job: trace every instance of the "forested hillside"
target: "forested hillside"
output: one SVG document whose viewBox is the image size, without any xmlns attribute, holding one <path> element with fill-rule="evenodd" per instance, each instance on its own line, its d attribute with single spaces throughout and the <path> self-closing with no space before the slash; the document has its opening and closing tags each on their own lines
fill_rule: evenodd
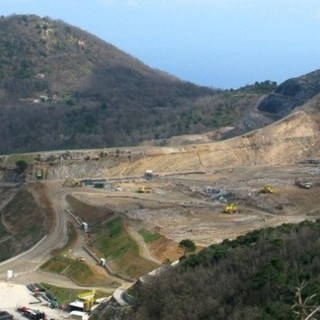
<svg viewBox="0 0 320 320">
<path fill-rule="evenodd" d="M 254 106 L 262 95 L 273 90 L 275 85 L 268 82 L 248 87 L 244 90 L 225 91 L 197 86 L 151 68 L 129 55 L 96 37 L 84 31 L 63 22 L 31 15 L 15 15 L 0 18 L 0 133 L 2 138 L 0 142 L 0 153 L 62 149 L 88 148 L 133 145 L 145 140 L 166 138 L 175 135 L 205 132 L 219 127 L 237 124 L 245 112 Z"/>
<path fill-rule="evenodd" d="M 148 282 L 135 288 L 136 305 L 132 314 L 124 316 L 123 319 L 184 319 L 245 320 L 290 320 L 307 318 L 296 315 L 311 314 L 320 304 L 320 296 L 315 294 L 319 293 L 320 287 L 320 258 L 319 254 L 320 244 L 319 236 L 320 232 L 320 221 L 314 222 L 307 221 L 297 225 L 284 225 L 275 229 L 269 228 L 252 232 L 233 241 L 225 240 L 221 245 L 213 245 L 204 250 L 199 254 L 182 259 L 178 267 L 168 269 L 157 277 L 152 277 Z M 319 312 L 311 319 L 320 319 Z M 299 291 L 301 289 L 301 301 L 299 302 Z"/>
<path fill-rule="evenodd" d="M 296 107 L 306 102 L 320 91 L 320 71 L 315 71 L 303 76 L 291 79 L 278 86 L 275 82 L 267 80 L 237 89 L 223 90 L 202 87 L 178 79 L 172 76 L 149 67 L 133 57 L 87 32 L 63 22 L 33 15 L 15 15 L 7 17 L 0 17 L 0 133 L 2 138 L 0 142 L 0 154 L 18 152 L 62 149 L 97 148 L 136 145 L 145 140 L 164 140 L 173 136 L 208 132 L 226 126 L 235 128 L 221 138 L 228 138 L 261 127 L 288 114 Z"/>
</svg>

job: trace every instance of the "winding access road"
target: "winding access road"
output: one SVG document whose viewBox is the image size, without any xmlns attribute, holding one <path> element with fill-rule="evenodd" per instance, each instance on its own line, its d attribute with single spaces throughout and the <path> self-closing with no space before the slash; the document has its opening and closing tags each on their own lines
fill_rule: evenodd
<svg viewBox="0 0 320 320">
<path fill-rule="evenodd" d="M 46 261 L 50 257 L 50 253 L 52 249 L 63 246 L 66 242 L 68 237 L 67 232 L 67 219 L 64 206 L 64 198 L 58 188 L 50 187 L 48 190 L 48 197 L 53 206 L 54 214 L 52 228 L 49 233 L 39 242 L 33 247 L 27 251 L 0 263 L 0 279 L 6 278 L 7 270 L 12 270 L 17 278 L 21 275 L 26 275 L 33 272 L 38 269 L 40 265 Z"/>
</svg>

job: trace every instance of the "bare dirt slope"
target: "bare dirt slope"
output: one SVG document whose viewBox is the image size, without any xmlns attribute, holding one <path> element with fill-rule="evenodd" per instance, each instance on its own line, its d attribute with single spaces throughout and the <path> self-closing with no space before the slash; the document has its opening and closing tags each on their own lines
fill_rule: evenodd
<svg viewBox="0 0 320 320">
<path fill-rule="evenodd" d="M 138 177 L 143 176 L 145 171 L 150 169 L 160 175 L 173 173 L 190 172 L 206 172 L 218 168 L 259 165 L 293 164 L 307 159 L 320 157 L 320 148 L 316 147 L 320 145 L 319 120 L 312 114 L 304 110 L 300 110 L 283 119 L 264 128 L 229 140 L 203 144 L 188 145 L 177 147 L 143 147 L 65 152 L 51 152 L 42 154 L 40 159 L 30 172 L 30 177 L 34 177 L 34 171 L 37 167 L 47 166 L 49 179 L 65 179 L 66 177 L 78 179 L 87 178 L 95 178 Z"/>
<path fill-rule="evenodd" d="M 308 218 L 316 218 L 319 214 L 319 165 L 303 165 L 311 159 L 316 160 L 320 158 L 319 139 L 319 119 L 306 107 L 267 127 L 233 139 L 207 144 L 190 145 L 178 147 L 144 147 L 115 150 L 108 150 L 106 155 L 95 162 L 100 164 L 95 176 L 110 178 L 108 188 L 100 191 L 82 189 L 81 194 L 74 195 L 91 203 L 108 205 L 120 214 L 124 214 L 137 231 L 139 227 L 157 231 L 166 239 L 149 245 L 152 255 L 162 261 L 165 256 L 178 257 L 179 253 L 175 247 L 173 255 L 171 245 L 167 252 L 164 248 L 169 241 L 176 243 L 185 238 L 191 238 L 200 246 L 204 246 L 243 234 L 254 229 L 288 223 L 295 223 Z M 311 190 L 300 189 L 294 185 L 294 179 L 303 177 L 315 183 Z M 235 202 L 239 208 L 239 212 L 232 215 L 223 214 L 223 208 L 227 202 Z M 276 189 L 274 194 L 258 194 L 259 189 L 265 184 L 270 184 Z M 157 174 L 152 181 L 147 181 L 142 177 L 147 169 L 152 170 Z M 151 194 L 137 194 L 138 186 L 150 186 Z M 71 169 L 69 173 L 76 176 L 76 172 Z M 220 191 L 223 196 L 216 198 Z"/>
<path fill-rule="evenodd" d="M 181 255 L 177 246 L 180 240 L 188 238 L 194 240 L 198 246 L 205 246 L 230 238 L 234 238 L 251 230 L 278 225 L 284 223 L 294 223 L 307 219 L 315 219 L 319 217 L 320 158 L 319 119 L 310 108 L 306 107 L 267 127 L 233 139 L 213 143 L 168 147 L 144 147 L 97 150 L 83 150 L 37 154 L 28 172 L 28 179 L 33 180 L 38 169 L 45 169 L 48 173 L 48 180 L 57 180 L 48 184 L 48 188 L 53 183 L 55 187 L 52 192 L 62 213 L 65 205 L 59 200 L 59 195 L 65 197 L 68 193 L 86 205 L 82 218 L 96 223 L 96 218 L 107 219 L 114 214 L 122 216 L 125 220 L 132 237 L 140 246 L 140 252 L 145 257 L 152 255 L 151 259 L 156 259 L 160 262 L 167 258 L 176 259 Z M 106 185 L 102 190 L 83 185 L 79 188 L 69 188 L 63 183 L 67 178 L 78 179 L 104 178 Z M 143 228 L 160 235 L 159 240 L 146 244 L 138 233 Z M 313 187 L 309 190 L 298 188 L 294 183 L 296 178 L 303 178 L 313 182 Z M 235 203 L 239 210 L 234 214 L 223 214 L 224 206 L 228 203 Z M 275 190 L 274 194 L 260 194 L 259 189 L 265 184 L 270 184 Z M 146 170 L 153 170 L 155 176 L 150 180 L 146 180 L 144 174 Z M 140 186 L 150 187 L 150 193 L 137 193 Z M 12 162 L 10 156 L 3 159 L 4 166 Z"/>
</svg>

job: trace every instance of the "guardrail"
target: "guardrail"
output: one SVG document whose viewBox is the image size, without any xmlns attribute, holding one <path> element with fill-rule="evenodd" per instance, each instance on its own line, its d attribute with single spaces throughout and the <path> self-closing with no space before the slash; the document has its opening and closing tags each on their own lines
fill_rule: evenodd
<svg viewBox="0 0 320 320">
<path fill-rule="evenodd" d="M 103 266 L 102 267 L 106 270 L 108 274 L 114 277 L 116 277 L 125 281 L 130 282 L 135 282 L 135 280 L 125 277 L 114 272 L 113 272 L 107 264 L 107 261 L 106 264 Z M 89 246 L 84 245 L 83 248 L 95 261 L 100 264 L 100 259 L 87 247 Z"/>
</svg>

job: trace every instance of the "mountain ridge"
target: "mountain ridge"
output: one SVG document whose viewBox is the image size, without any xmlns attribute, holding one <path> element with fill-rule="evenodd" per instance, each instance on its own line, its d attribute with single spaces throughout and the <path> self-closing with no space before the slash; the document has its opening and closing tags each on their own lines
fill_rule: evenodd
<svg viewBox="0 0 320 320">
<path fill-rule="evenodd" d="M 316 94 L 320 88 L 312 83 L 318 83 L 319 72 L 288 80 L 279 86 L 269 80 L 234 90 L 218 90 L 195 85 L 149 67 L 137 59 L 85 31 L 61 21 L 48 18 L 41 18 L 35 15 L 15 15 L 0 18 L 0 133 L 2 137 L 0 144 L 0 153 L 25 152 L 44 150 L 100 148 L 108 147 L 137 145 L 145 141 L 165 141 L 174 136 L 215 132 L 209 135 L 212 140 L 226 139 L 266 125 L 284 116 L 292 111 L 294 107 L 281 108 L 281 102 L 274 102 L 276 110 L 282 110 L 273 113 L 263 107 L 273 96 L 288 92 L 294 95 L 288 99 L 299 99 L 301 103 Z M 300 93 L 309 88 L 309 95 Z M 223 127 L 234 127 L 234 130 L 224 130 Z M 174 139 L 170 141 L 181 141 L 181 139 Z"/>
</svg>

